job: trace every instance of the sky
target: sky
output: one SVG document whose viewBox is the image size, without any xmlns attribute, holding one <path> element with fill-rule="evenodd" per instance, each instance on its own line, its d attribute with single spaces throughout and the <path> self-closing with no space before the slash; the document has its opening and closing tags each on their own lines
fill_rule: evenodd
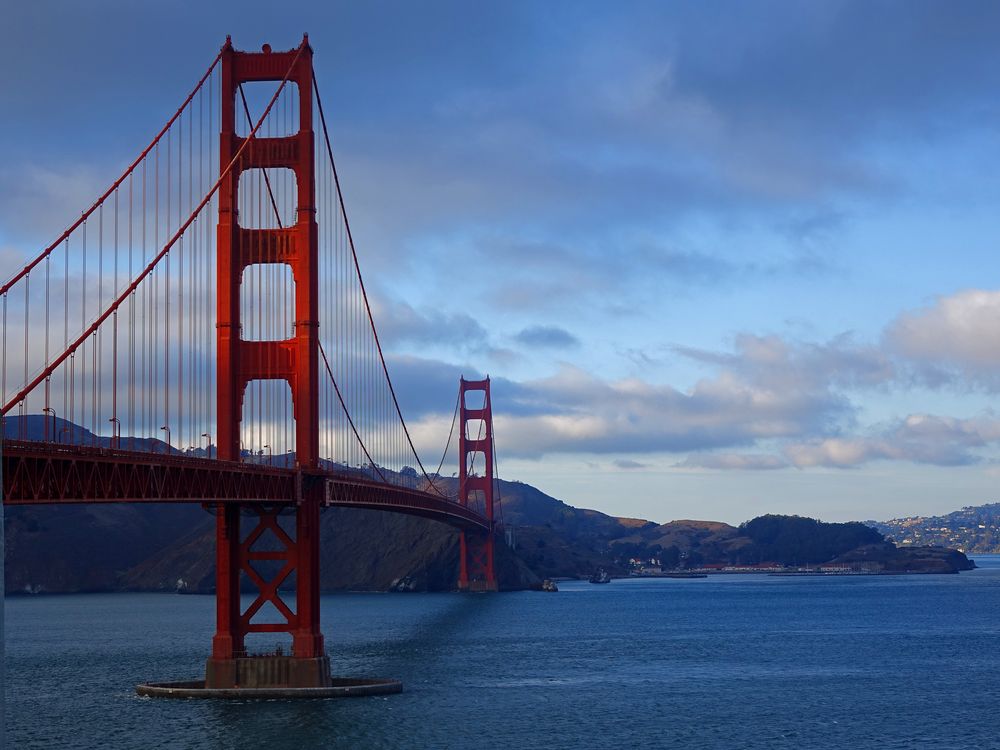
<svg viewBox="0 0 1000 750">
<path fill-rule="evenodd" d="M 1000 46 L 1000 6 L 990 2 L 594 2 L 144 3 L 97 0 L 86 3 L 37 1 L 5 7 L 0 37 L 0 265 L 4 278 L 46 244 L 102 192 L 169 117 L 231 33 L 237 49 L 293 48 L 308 31 L 355 238 L 404 412 L 425 457 L 441 455 L 459 376 L 491 375 L 499 472 L 575 505 L 662 522 L 685 517 L 739 522 L 770 511 L 846 521 L 939 513 L 1000 499 L 1000 416 L 993 405 L 1000 387 Z"/>
</svg>

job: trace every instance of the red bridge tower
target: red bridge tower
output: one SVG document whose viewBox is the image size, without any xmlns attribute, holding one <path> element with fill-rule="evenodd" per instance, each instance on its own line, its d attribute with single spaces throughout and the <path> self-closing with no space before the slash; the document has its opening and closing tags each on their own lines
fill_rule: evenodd
<svg viewBox="0 0 1000 750">
<path fill-rule="evenodd" d="M 473 492 L 484 500 L 483 512 L 489 523 L 489 528 L 485 533 L 460 532 L 460 570 L 458 588 L 463 591 L 498 591 L 494 565 L 494 465 L 492 411 L 490 393 L 490 379 L 476 381 L 460 380 L 459 491 L 459 502 L 467 506 L 474 500 Z M 467 393 L 481 394 L 482 408 L 470 408 L 467 403 Z M 474 437 L 469 430 L 470 420 L 477 424 Z M 478 395 L 473 397 L 475 403 L 481 403 Z M 483 468 L 476 472 L 476 465 Z"/>
<path fill-rule="evenodd" d="M 264 379 L 286 380 L 290 387 L 294 414 L 299 497 L 288 497 L 288 503 L 269 507 L 231 502 L 217 505 L 217 628 L 206 670 L 206 688 L 289 686 L 294 687 L 330 686 L 330 667 L 319 625 L 319 498 L 300 490 L 318 468 L 318 373 L 318 238 L 315 203 L 312 52 L 305 37 L 299 49 L 286 52 L 239 52 L 228 41 L 222 55 L 222 81 L 220 163 L 224 172 L 246 140 L 236 134 L 236 97 L 239 86 L 249 81 L 287 81 L 298 86 L 299 132 L 285 137 L 253 138 L 220 187 L 217 245 L 218 259 L 217 339 L 218 457 L 224 461 L 240 461 L 240 429 L 245 388 L 250 381 Z M 244 268 L 257 263 L 289 265 L 294 279 L 294 332 L 290 340 L 248 341 L 241 339 L 240 290 Z M 287 168 L 295 173 L 298 206 L 294 226 L 270 229 L 242 227 L 238 213 L 240 174 L 248 169 Z M 245 635 L 256 632 L 291 634 L 292 654 L 282 658 L 255 659 L 246 653 Z M 240 603 L 240 577 L 245 576 L 257 589 L 257 599 L 244 611 Z M 279 596 L 278 587 L 295 574 L 295 611 Z M 256 561 L 278 561 L 280 571 L 268 582 L 253 568 Z M 253 619 L 266 603 L 274 606 L 284 622 L 257 622 Z M 293 511 L 295 518 L 295 539 L 278 525 L 279 512 Z M 263 535 L 277 539 L 284 550 L 254 550 Z M 255 524 L 245 536 L 241 529 L 241 515 L 252 516 Z"/>
</svg>

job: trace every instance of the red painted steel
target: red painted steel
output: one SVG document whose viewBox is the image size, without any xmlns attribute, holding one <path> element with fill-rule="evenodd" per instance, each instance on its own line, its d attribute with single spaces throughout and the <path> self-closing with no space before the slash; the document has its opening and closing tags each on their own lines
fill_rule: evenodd
<svg viewBox="0 0 1000 750">
<path fill-rule="evenodd" d="M 295 472 L 255 465 L 170 454 L 131 451 L 75 445 L 9 440 L 4 442 L 2 459 L 4 503 L 10 504 L 141 502 L 188 502 L 252 500 L 273 502 L 284 501 L 295 494 L 296 482 Z"/>
<path fill-rule="evenodd" d="M 300 49 L 284 52 L 239 53 L 228 42 L 222 54 L 222 94 L 220 164 L 225 175 L 219 194 L 217 310 L 218 374 L 218 447 L 220 459 L 238 460 L 243 398 L 247 383 L 257 379 L 284 379 L 291 389 L 296 429 L 297 463 L 308 470 L 318 466 L 318 292 L 317 227 L 315 216 L 314 141 L 312 126 L 312 51 L 304 38 Z M 290 266 L 295 284 L 295 334 L 291 340 L 244 342 L 240 337 L 240 288 L 244 269 L 254 263 L 280 263 Z M 280 81 L 285 77 L 299 88 L 299 133 L 282 138 L 253 138 L 249 148 L 241 149 L 246 140 L 236 135 L 236 91 L 241 84 L 250 81 Z M 281 229 L 241 228 L 238 215 L 240 174 L 247 169 L 285 167 L 295 172 L 298 198 L 297 221 L 293 226 Z M 224 172 L 235 158 L 235 166 Z"/>
<path fill-rule="evenodd" d="M 473 493 L 482 493 L 486 523 L 486 530 L 477 532 L 460 532 L 460 566 L 458 588 L 464 591 L 496 591 L 498 587 L 495 573 L 493 431 L 489 377 L 483 380 L 472 381 L 461 378 L 460 386 L 459 482 L 459 502 L 468 508 Z M 470 474 L 469 454 L 480 454 L 484 456 L 482 473 Z M 482 394 L 482 407 L 470 408 L 466 400 L 469 393 Z M 474 439 L 468 435 L 469 422 L 473 420 L 483 422 L 483 428 Z"/>
<path fill-rule="evenodd" d="M 348 507 L 395 512 L 428 518 L 474 532 L 487 529 L 485 518 L 473 510 L 414 485 L 409 487 L 376 481 L 345 471 L 322 470 L 312 473 L 264 465 L 193 457 L 182 454 L 166 454 L 30 441 L 5 440 L 2 453 L 3 491 L 5 505 L 26 505 L 98 503 L 203 503 L 237 505 L 273 504 L 301 494 L 316 501 L 324 507 Z"/>
<path fill-rule="evenodd" d="M 219 194 L 217 253 L 218 450 L 220 459 L 234 461 L 240 458 L 240 427 L 244 394 L 248 382 L 260 379 L 285 379 L 290 386 L 295 426 L 297 467 L 310 473 L 319 470 L 318 233 L 315 214 L 314 137 L 312 126 L 312 51 L 305 36 L 298 50 L 274 53 L 267 45 L 258 53 L 236 51 L 228 41 L 222 52 L 220 163 L 224 181 Z M 251 572 L 248 543 L 240 540 L 239 515 L 226 507 L 217 509 L 217 630 L 213 643 L 212 662 L 229 661 L 242 656 L 249 619 L 263 603 L 270 603 L 285 616 L 285 623 L 266 623 L 266 632 L 288 632 L 292 637 L 292 654 L 300 660 L 324 657 L 324 643 L 319 624 L 319 498 L 312 496 L 287 496 L 295 515 L 295 540 L 285 535 L 287 562 L 282 578 L 295 569 L 296 610 L 293 614 L 277 593 L 278 579 L 266 581 Z M 241 338 L 240 291 L 244 268 L 255 263 L 278 263 L 290 266 L 294 282 L 295 316 L 293 337 L 287 340 L 246 342 Z M 251 81 L 286 81 L 298 86 L 299 132 L 283 138 L 240 138 L 236 132 L 236 94 L 241 84 Z M 292 227 L 272 230 L 241 227 L 238 213 L 240 174 L 248 169 L 287 168 L 295 174 L 298 201 L 296 221 Z M 239 615 L 240 572 L 260 591 L 256 603 Z M 210 673 L 227 673 L 210 665 Z"/>
</svg>

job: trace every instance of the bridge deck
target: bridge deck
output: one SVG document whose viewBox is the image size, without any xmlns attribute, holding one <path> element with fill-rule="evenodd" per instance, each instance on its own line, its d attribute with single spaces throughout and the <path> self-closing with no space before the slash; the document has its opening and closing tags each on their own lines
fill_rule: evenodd
<svg viewBox="0 0 1000 750">
<path fill-rule="evenodd" d="M 236 502 L 269 504 L 292 503 L 317 496 L 325 507 L 351 507 L 403 513 L 434 519 L 465 530 L 488 530 L 488 521 L 471 509 L 436 494 L 413 487 L 398 486 L 333 471 L 306 472 L 293 469 L 180 455 L 20 440 L 6 440 L 2 442 L 3 496 L 6 505 L 25 505 L 91 503 L 147 503 L 151 502 L 196 503 Z"/>
</svg>

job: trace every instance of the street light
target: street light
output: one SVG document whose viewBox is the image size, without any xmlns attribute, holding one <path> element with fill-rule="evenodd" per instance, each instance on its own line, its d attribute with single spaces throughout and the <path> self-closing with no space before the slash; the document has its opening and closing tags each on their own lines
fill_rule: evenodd
<svg viewBox="0 0 1000 750">
<path fill-rule="evenodd" d="M 116 417 L 112 417 L 108 419 L 113 426 L 113 430 L 111 444 L 111 448 L 118 448 L 120 441 L 120 420 Z"/>
<path fill-rule="evenodd" d="M 208 442 L 207 451 L 207 456 L 211 459 L 211 452 L 212 442 L 211 435 L 207 432 L 201 434 L 201 437 L 207 438 Z"/>
<path fill-rule="evenodd" d="M 56 438 L 56 442 L 59 442 L 58 438 L 58 434 L 56 432 L 57 423 L 56 420 L 56 410 L 52 407 L 46 407 L 42 409 L 43 413 L 47 413 L 51 412 L 52 416 L 52 425 L 54 437 Z M 45 435 L 46 441 L 48 438 L 48 431 L 46 426 Z"/>
<path fill-rule="evenodd" d="M 171 439 L 170 428 L 165 425 L 160 428 L 161 431 L 165 431 L 167 436 L 166 443 L 168 448 L 167 452 L 169 453 L 171 449 Z"/>
<path fill-rule="evenodd" d="M 269 456 L 268 465 L 272 465 L 272 461 L 273 455 L 270 444 L 266 444 L 261 448 L 269 450 L 268 451 L 268 458 Z"/>
</svg>

